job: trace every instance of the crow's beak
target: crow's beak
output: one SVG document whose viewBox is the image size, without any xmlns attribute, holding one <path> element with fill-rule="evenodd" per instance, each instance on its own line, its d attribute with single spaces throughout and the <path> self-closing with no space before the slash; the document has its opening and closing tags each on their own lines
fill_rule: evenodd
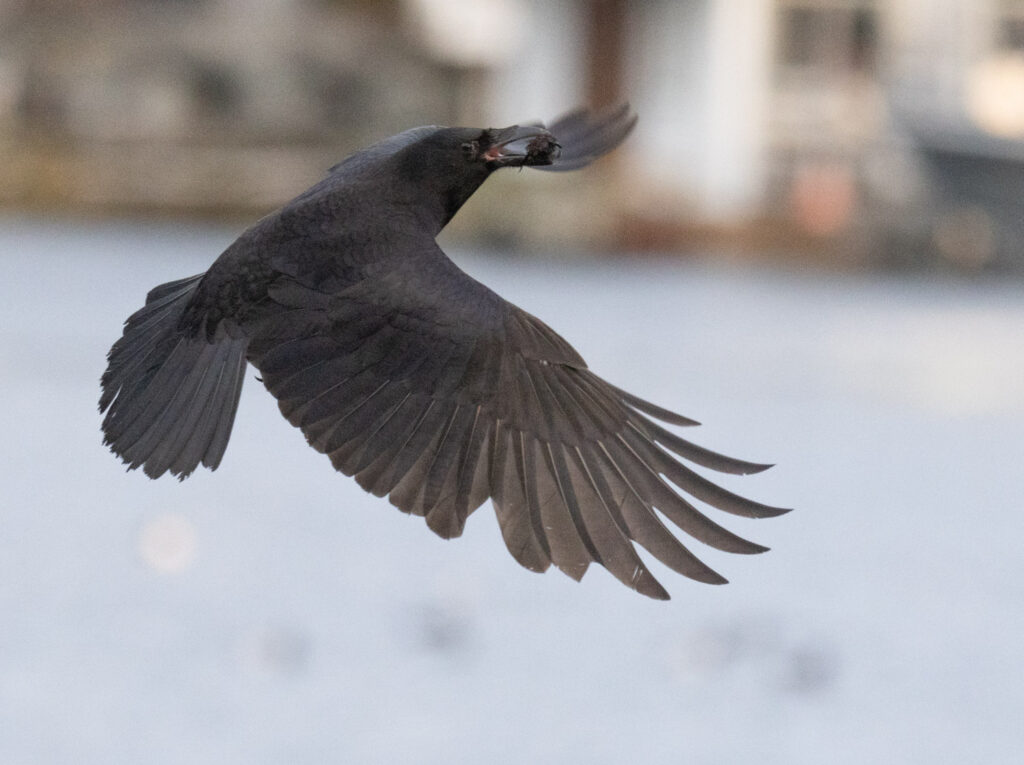
<svg viewBox="0 0 1024 765">
<path fill-rule="evenodd" d="M 485 161 L 496 167 L 550 165 L 557 159 L 561 148 L 552 135 L 542 127 L 534 126 L 512 126 L 508 128 L 493 131 L 494 143 L 484 154 Z"/>
</svg>

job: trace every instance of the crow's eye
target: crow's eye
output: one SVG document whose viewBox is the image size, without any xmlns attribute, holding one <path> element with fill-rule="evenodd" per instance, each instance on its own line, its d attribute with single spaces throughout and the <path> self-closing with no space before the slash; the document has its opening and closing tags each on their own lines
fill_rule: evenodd
<svg viewBox="0 0 1024 765">
<path fill-rule="evenodd" d="M 468 160 L 474 159 L 478 156 L 479 150 L 479 142 L 475 140 L 463 143 L 461 147 L 464 158 Z"/>
</svg>

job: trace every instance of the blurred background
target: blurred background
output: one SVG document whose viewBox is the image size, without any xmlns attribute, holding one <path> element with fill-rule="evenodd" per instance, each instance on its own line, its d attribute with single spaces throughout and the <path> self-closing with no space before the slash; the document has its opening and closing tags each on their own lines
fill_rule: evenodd
<svg viewBox="0 0 1024 765">
<path fill-rule="evenodd" d="M 1024 558 L 1024 280 L 1024 0 L 0 0 L 0 394 L 5 402 L 0 558 L 0 763 L 636 762 L 641 763 L 1019 763 L 1024 752 Z M 609 381 L 706 423 L 685 436 L 715 450 L 779 465 L 761 476 L 722 479 L 728 489 L 797 511 L 772 522 L 724 518 L 731 529 L 775 549 L 753 559 L 697 550 L 733 583 L 719 589 L 690 583 L 651 562 L 673 601 L 649 603 L 598 570 L 581 582 L 520 570 L 504 549 L 489 505 L 450 543 L 365 493 L 306 446 L 255 379 L 246 386 L 225 464 L 181 483 L 130 473 L 100 444 L 97 380 L 122 323 L 154 285 L 202 271 L 251 221 L 301 192 L 349 152 L 416 124 L 502 126 L 628 100 L 641 117 L 634 133 L 616 153 L 577 174 L 502 173 L 489 180 L 442 236 L 460 267 L 552 325 Z"/>
<path fill-rule="evenodd" d="M 339 156 L 418 123 L 498 125 L 554 117 L 577 104 L 600 106 L 629 100 L 642 118 L 625 150 L 588 179 L 584 194 L 562 195 L 568 179 L 500 180 L 547 226 L 521 227 L 481 204 L 460 219 L 457 231 L 478 241 L 665 251 L 722 245 L 754 257 L 798 257 L 835 266 L 903 266 L 1023 269 L 1022 226 L 1015 197 L 1024 177 L 1024 4 L 1015 0 L 748 0 L 732 3 L 709 0 L 251 0 L 2 0 L 0 9 L 0 204 L 20 209 L 219 217 L 267 211 L 307 186 Z"/>
</svg>

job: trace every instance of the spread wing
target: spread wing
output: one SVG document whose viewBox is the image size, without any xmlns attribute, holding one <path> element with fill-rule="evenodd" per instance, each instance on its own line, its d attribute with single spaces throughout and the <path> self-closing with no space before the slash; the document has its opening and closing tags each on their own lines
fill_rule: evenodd
<svg viewBox="0 0 1024 765">
<path fill-rule="evenodd" d="M 726 581 L 696 558 L 663 522 L 662 516 L 690 536 L 718 549 L 751 554 L 767 549 L 740 538 L 707 518 L 682 493 L 728 513 L 764 518 L 786 512 L 731 494 L 687 467 L 682 460 L 727 473 L 752 473 L 768 467 L 726 457 L 695 445 L 654 421 L 683 425 L 696 424 L 618 389 L 588 370 L 574 349 L 541 321 L 504 300 L 457 269 L 438 249 L 429 269 L 420 262 L 415 277 L 395 270 L 341 287 L 295 275 L 282 277 L 269 294 L 278 310 L 253 337 L 249 354 L 287 419 L 302 430 L 312 447 L 328 455 L 336 468 L 407 513 L 425 516 L 427 524 L 442 537 L 459 536 L 470 512 L 492 497 L 505 543 L 517 562 L 534 571 L 544 571 L 552 564 L 575 579 L 581 578 L 591 562 L 598 562 L 629 587 L 654 598 L 669 598 L 636 552 L 634 541 L 678 573 L 712 584 Z"/>
</svg>

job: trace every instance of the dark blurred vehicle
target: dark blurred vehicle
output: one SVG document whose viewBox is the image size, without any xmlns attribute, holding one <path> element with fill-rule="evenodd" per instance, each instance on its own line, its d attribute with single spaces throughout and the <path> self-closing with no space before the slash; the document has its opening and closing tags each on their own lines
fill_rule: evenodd
<svg viewBox="0 0 1024 765">
<path fill-rule="evenodd" d="M 929 182 L 931 197 L 928 225 L 933 246 L 943 258 L 961 267 L 1024 271 L 1024 141 L 996 135 L 983 131 L 966 120 L 959 122 L 916 119 L 905 124 L 913 138 Z"/>
</svg>

